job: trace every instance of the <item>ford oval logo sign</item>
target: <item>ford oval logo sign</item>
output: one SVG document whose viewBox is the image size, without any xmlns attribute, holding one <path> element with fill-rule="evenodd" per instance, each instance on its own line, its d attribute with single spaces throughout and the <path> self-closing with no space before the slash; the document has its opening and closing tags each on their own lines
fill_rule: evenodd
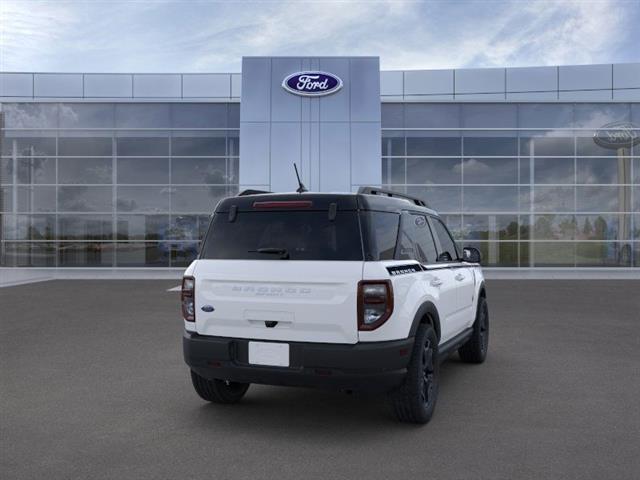
<svg viewBox="0 0 640 480">
<path fill-rule="evenodd" d="M 603 126 L 602 128 L 598 129 L 594 135 L 594 142 L 600 146 L 605 148 L 614 149 L 629 147 L 640 143 L 640 128 L 637 126 L 628 122 L 615 122 Z"/>
<path fill-rule="evenodd" d="M 330 73 L 318 71 L 305 71 L 295 73 L 288 76 L 284 79 L 282 85 L 284 89 L 293 94 L 304 96 L 319 96 L 328 95 L 336 92 L 342 88 L 343 82 L 339 77 Z"/>
</svg>

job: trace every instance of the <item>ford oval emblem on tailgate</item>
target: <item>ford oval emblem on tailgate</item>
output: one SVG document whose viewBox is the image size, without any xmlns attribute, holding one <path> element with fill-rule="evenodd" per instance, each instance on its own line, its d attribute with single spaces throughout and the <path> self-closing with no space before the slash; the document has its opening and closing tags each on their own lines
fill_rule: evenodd
<svg viewBox="0 0 640 480">
<path fill-rule="evenodd" d="M 205 312 L 212 312 L 214 311 L 214 307 L 210 305 L 205 305 L 201 307 L 201 310 Z"/>
</svg>

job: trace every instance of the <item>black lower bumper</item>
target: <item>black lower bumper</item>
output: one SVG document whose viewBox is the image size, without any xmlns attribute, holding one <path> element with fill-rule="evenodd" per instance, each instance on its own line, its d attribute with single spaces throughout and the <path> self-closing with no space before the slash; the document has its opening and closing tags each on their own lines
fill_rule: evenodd
<svg viewBox="0 0 640 480">
<path fill-rule="evenodd" d="M 185 332 L 183 339 L 183 347 L 185 360 L 192 370 L 203 377 L 211 379 L 221 379 L 238 382 L 274 385 L 321 387 L 332 389 L 376 392 L 387 391 L 402 384 L 413 346 L 413 338 L 384 342 L 359 343 L 355 345 L 290 342 L 290 367 L 275 367 L 248 364 L 248 339 L 206 336 Z"/>
</svg>

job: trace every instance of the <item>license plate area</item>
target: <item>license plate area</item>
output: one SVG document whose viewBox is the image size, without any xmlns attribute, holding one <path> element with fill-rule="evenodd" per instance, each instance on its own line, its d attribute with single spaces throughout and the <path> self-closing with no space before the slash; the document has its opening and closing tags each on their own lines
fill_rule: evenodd
<svg viewBox="0 0 640 480">
<path fill-rule="evenodd" d="M 248 363 L 254 365 L 258 365 L 284 367 L 290 367 L 290 351 L 288 343 L 260 342 L 248 341 Z"/>
</svg>

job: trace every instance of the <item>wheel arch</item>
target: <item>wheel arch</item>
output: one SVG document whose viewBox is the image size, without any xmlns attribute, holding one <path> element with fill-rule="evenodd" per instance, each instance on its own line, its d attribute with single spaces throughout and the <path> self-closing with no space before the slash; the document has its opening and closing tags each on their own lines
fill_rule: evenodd
<svg viewBox="0 0 640 480">
<path fill-rule="evenodd" d="M 434 303 L 428 300 L 419 307 L 414 317 L 409 334 L 409 338 L 415 336 L 418 328 L 421 324 L 431 324 L 435 331 L 439 341 L 441 337 L 441 329 L 439 315 L 438 311 Z"/>
</svg>

